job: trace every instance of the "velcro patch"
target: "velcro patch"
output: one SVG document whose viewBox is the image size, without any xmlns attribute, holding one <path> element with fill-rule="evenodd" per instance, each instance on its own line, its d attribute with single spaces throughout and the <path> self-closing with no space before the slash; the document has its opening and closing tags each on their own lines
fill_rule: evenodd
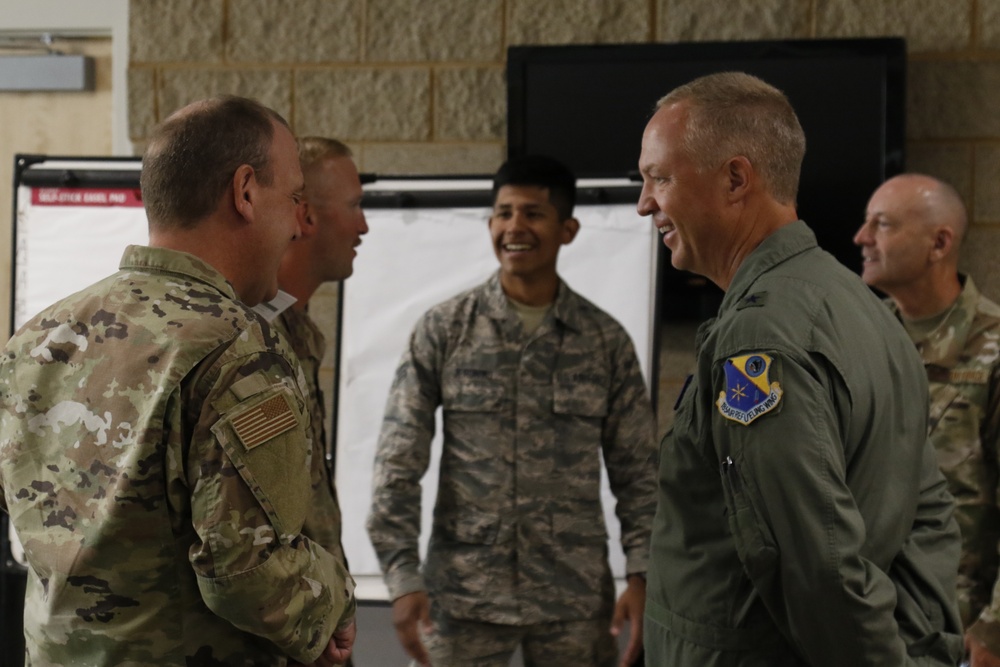
<svg viewBox="0 0 1000 667">
<path fill-rule="evenodd" d="M 777 407 L 783 394 L 780 384 L 776 381 L 771 383 L 768 375 L 773 359 L 768 355 L 761 352 L 731 357 L 724 363 L 726 386 L 720 393 L 716 404 L 721 415 L 727 419 L 746 425 Z"/>
<path fill-rule="evenodd" d="M 249 450 L 293 428 L 299 423 L 296 415 L 283 394 L 278 394 L 242 412 L 231 419 L 231 423 L 235 432 L 245 447 Z"/>
<path fill-rule="evenodd" d="M 985 369 L 955 369 L 950 371 L 949 376 L 949 382 L 956 384 L 986 384 L 989 380 L 989 371 Z"/>
</svg>

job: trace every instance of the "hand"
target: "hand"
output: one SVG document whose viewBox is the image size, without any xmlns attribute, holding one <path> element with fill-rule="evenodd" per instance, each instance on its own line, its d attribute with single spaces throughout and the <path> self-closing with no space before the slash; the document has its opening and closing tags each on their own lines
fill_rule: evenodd
<svg viewBox="0 0 1000 667">
<path fill-rule="evenodd" d="M 627 577 L 628 585 L 616 604 L 612 619 L 610 632 L 614 637 L 618 638 L 626 620 L 630 625 L 630 634 L 628 643 L 619 663 L 619 667 L 628 667 L 634 663 L 639 656 L 643 646 L 643 618 L 646 590 L 645 578 L 640 575 L 631 575 Z"/>
<path fill-rule="evenodd" d="M 351 655 L 357 632 L 356 624 L 353 620 L 350 625 L 341 631 L 335 631 L 331 637 L 327 646 L 315 662 L 305 665 L 298 663 L 289 663 L 289 667 L 332 667 L 345 664 Z"/>
<path fill-rule="evenodd" d="M 400 642 L 407 654 L 423 667 L 430 667 L 429 655 L 420 639 L 420 630 L 429 631 L 432 627 L 429 614 L 430 608 L 429 598 L 425 591 L 418 591 L 403 596 L 393 601 L 392 616 L 397 635 Z"/>
<path fill-rule="evenodd" d="M 990 652 L 988 648 L 981 642 L 970 635 L 966 634 L 965 639 L 965 645 L 970 657 L 969 662 L 970 667 L 1000 667 L 1000 657 Z"/>
</svg>

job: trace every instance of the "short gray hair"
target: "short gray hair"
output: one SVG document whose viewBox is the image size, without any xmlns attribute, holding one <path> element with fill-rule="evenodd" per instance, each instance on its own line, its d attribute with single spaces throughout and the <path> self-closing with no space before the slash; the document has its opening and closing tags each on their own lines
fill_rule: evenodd
<svg viewBox="0 0 1000 667">
<path fill-rule="evenodd" d="M 657 109 L 683 102 L 689 104 L 684 148 L 702 169 L 715 167 L 736 154 L 746 157 L 768 187 L 773 197 L 783 204 L 795 204 L 802 162 L 806 146 L 805 135 L 793 108 L 784 93 L 759 78 L 740 72 L 724 72 L 698 78 L 675 89 L 658 101 Z"/>
<path fill-rule="evenodd" d="M 162 229 L 170 228 L 191 229 L 215 210 L 238 168 L 243 165 L 251 165 L 261 185 L 270 185 L 273 177 L 270 153 L 275 124 L 288 127 L 287 122 L 276 112 L 251 99 L 224 95 L 193 103 L 175 112 L 154 129 L 144 154 L 140 176 L 141 191 L 150 227 Z"/>
</svg>

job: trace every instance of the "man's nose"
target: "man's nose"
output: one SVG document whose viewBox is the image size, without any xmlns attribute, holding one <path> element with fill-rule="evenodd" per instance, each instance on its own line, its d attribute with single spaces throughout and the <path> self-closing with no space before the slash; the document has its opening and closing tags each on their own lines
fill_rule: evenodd
<svg viewBox="0 0 1000 667">
<path fill-rule="evenodd" d="M 655 212 L 658 208 L 655 199 L 649 191 L 649 186 L 644 182 L 637 204 L 637 211 L 640 216 L 647 216 Z"/>
</svg>

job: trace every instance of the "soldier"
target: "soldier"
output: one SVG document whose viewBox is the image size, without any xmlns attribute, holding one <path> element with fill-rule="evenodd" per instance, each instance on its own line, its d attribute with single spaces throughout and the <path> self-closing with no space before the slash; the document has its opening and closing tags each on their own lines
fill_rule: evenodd
<svg viewBox="0 0 1000 667">
<path fill-rule="evenodd" d="M 631 664 L 641 649 L 641 625 L 649 535 L 655 488 L 652 408 L 631 341 L 617 321 L 575 293 L 557 276 L 556 263 L 560 247 L 573 241 L 580 224 L 572 217 L 576 180 L 566 167 L 550 158 L 531 156 L 509 160 L 495 175 L 489 231 L 501 269 L 484 284 L 430 309 L 416 324 L 390 392 L 376 457 L 373 501 L 368 527 L 393 603 L 394 622 L 402 645 L 417 662 L 441 667 L 506 665 L 519 645 L 527 665 L 614 666 L 617 649 L 615 639 L 625 619 L 631 623 L 630 641 L 620 664 Z M 420 526 L 420 480 L 427 468 L 437 406 L 443 406 L 443 450 L 430 547 L 421 573 L 418 549 Z M 599 495 L 602 454 L 621 521 L 628 587 L 616 604 L 607 555 L 607 537 Z"/>
<path fill-rule="evenodd" d="M 0 364 L 0 483 L 3 503 L 24 546 L 29 569 L 24 617 L 28 664 L 155 665 L 286 665 L 289 659 L 326 666 L 348 658 L 355 634 L 353 584 L 339 560 L 300 533 L 309 507 L 310 428 L 300 369 L 292 351 L 247 307 L 275 295 L 278 264 L 286 247 L 298 233 L 297 208 L 303 185 L 293 136 L 280 115 L 248 99 L 225 97 L 196 102 L 173 114 L 153 132 L 144 156 L 140 183 L 149 224 L 150 246 L 128 246 L 117 273 L 51 306 L 27 323 L 9 342 Z"/>
<path fill-rule="evenodd" d="M 960 541 L 952 503 L 926 435 L 926 380 L 917 355 L 901 327 L 860 280 L 817 245 L 814 233 L 797 217 L 795 202 L 806 139 L 793 109 L 782 92 L 748 74 L 728 72 L 698 78 L 663 97 L 643 134 L 639 166 L 643 181 L 638 213 L 652 216 L 676 267 L 706 276 L 726 292 L 717 317 L 700 327 L 695 373 L 679 399 L 675 419 L 662 444 L 657 514 L 654 521 L 645 618 L 647 663 L 650 667 L 912 665 L 955 665 L 962 654 L 954 590 Z"/>
<path fill-rule="evenodd" d="M 298 141 L 299 157 L 305 185 L 299 238 L 289 245 L 279 268 L 278 282 L 281 289 L 296 298 L 295 303 L 276 317 L 274 325 L 291 345 L 302 365 L 309 390 L 307 396 L 311 414 L 313 448 L 312 471 L 313 503 L 302 532 L 342 560 L 344 555 L 341 543 L 341 514 L 335 489 L 327 465 L 324 398 L 319 383 L 320 364 L 326 347 L 324 336 L 307 311 L 309 300 L 323 282 L 344 280 L 351 275 L 357 247 L 368 230 L 361 204 L 363 193 L 359 175 L 349 148 L 339 140 L 317 137 L 305 137 Z"/>
<path fill-rule="evenodd" d="M 929 436 L 937 451 L 939 463 L 957 503 L 956 515 L 964 539 L 958 577 L 958 601 L 973 666 L 1000 665 L 1000 597 L 996 596 L 1000 539 L 1000 508 L 998 502 L 1000 470 L 1000 306 L 980 294 L 971 277 L 958 273 L 960 246 L 967 228 L 966 210 L 957 192 L 948 184 L 926 175 L 904 174 L 888 180 L 874 192 L 868 204 L 865 221 L 853 239 L 863 250 L 863 281 L 889 295 L 889 305 L 917 347 L 928 375 L 930 396 Z"/>
</svg>

